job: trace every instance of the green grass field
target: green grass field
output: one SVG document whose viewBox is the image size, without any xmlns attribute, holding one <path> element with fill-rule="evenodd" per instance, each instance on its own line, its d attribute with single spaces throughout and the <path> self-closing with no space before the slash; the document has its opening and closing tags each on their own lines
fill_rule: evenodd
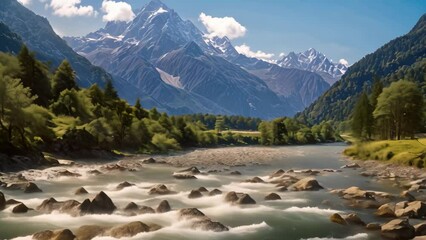
<svg viewBox="0 0 426 240">
<path fill-rule="evenodd" d="M 362 142 L 358 142 L 344 150 L 344 154 L 348 156 L 354 157 L 358 159 L 367 160 L 372 160 L 389 161 L 395 163 L 408 165 L 412 166 L 416 166 L 420 168 L 426 167 L 426 138 L 415 140 L 393 140 L 395 141 L 388 140 L 382 141 Z"/>
</svg>

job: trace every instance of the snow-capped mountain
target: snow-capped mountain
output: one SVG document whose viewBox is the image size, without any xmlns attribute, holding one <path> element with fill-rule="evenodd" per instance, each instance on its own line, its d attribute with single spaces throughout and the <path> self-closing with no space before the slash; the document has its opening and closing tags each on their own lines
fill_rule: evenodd
<svg viewBox="0 0 426 240">
<path fill-rule="evenodd" d="M 335 82 L 340 79 L 343 74 L 347 71 L 348 66 L 340 63 L 334 63 L 323 54 L 320 52 L 310 47 L 307 51 L 299 53 L 290 52 L 290 53 L 277 62 L 278 65 L 285 68 L 294 68 L 315 72 L 319 74 L 332 85 Z"/>
<path fill-rule="evenodd" d="M 272 118 L 285 115 L 290 116 L 303 109 L 306 101 L 283 95 L 269 88 L 265 80 L 251 70 L 270 69 L 273 65 L 258 59 L 250 58 L 238 53 L 228 38 L 210 38 L 196 27 L 192 22 L 184 20 L 174 11 L 158 0 L 153 0 L 136 13 L 136 17 L 131 22 L 108 22 L 105 27 L 86 36 L 77 38 L 69 37 L 64 38 L 73 49 L 90 60 L 95 65 L 102 67 L 114 75 L 124 79 L 135 89 L 130 91 L 129 87 L 118 89 L 120 93 L 133 93 L 129 99 L 134 100 L 137 96 L 142 98 L 142 104 L 149 107 L 161 105 L 162 109 L 170 113 L 191 113 L 204 112 L 220 114 L 235 114 L 267 118 Z M 315 81 L 326 82 L 317 74 L 302 70 L 296 69 L 297 74 L 281 74 L 287 79 L 279 82 L 286 83 L 296 81 L 302 81 L 307 74 L 312 75 Z M 321 93 L 314 89 L 310 96 L 318 97 Z M 152 99 L 146 103 L 143 100 L 149 95 Z M 289 92 L 299 92 L 299 89 L 290 89 Z M 296 87 L 301 84 L 289 84 Z"/>
</svg>

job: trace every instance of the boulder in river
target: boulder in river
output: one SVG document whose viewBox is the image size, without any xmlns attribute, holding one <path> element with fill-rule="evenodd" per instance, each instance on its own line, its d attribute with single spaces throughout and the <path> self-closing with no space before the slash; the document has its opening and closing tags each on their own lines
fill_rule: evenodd
<svg viewBox="0 0 426 240">
<path fill-rule="evenodd" d="M 218 189 L 215 189 L 209 192 L 209 196 L 221 195 L 222 193 L 223 192 Z"/>
<path fill-rule="evenodd" d="M 281 198 L 278 194 L 274 193 L 271 193 L 267 195 L 264 199 L 268 201 L 275 200 L 281 200 Z"/>
<path fill-rule="evenodd" d="M 391 218 L 396 217 L 395 212 L 395 205 L 391 204 L 392 203 L 388 203 L 380 206 L 375 213 L 376 216 L 383 217 L 387 217 Z"/>
<path fill-rule="evenodd" d="M 186 208 L 184 209 L 180 209 L 179 212 L 179 218 L 184 219 L 201 218 L 205 218 L 205 214 L 196 208 Z"/>
<path fill-rule="evenodd" d="M 131 211 L 135 211 L 139 210 L 139 206 L 135 203 L 134 202 L 130 202 L 124 209 L 124 211 L 131 212 Z"/>
<path fill-rule="evenodd" d="M 229 228 L 225 226 L 221 223 L 219 222 L 215 222 L 209 219 L 202 219 L 204 220 L 197 221 L 192 224 L 192 228 L 197 229 L 204 230 L 202 231 L 207 231 L 220 232 L 229 231 Z"/>
<path fill-rule="evenodd" d="M 197 177 L 191 174 L 178 173 L 174 173 L 173 176 L 176 179 L 182 180 L 189 179 L 197 179 Z"/>
<path fill-rule="evenodd" d="M 27 183 L 24 187 L 24 189 L 23 189 L 25 193 L 33 193 L 42 192 L 42 190 L 34 183 L 31 182 Z"/>
<path fill-rule="evenodd" d="M 191 168 L 184 169 L 176 172 L 176 173 L 185 174 L 193 175 L 197 175 L 201 173 L 197 167 L 189 167 Z"/>
<path fill-rule="evenodd" d="M 74 173 L 67 170 L 63 170 L 58 172 L 58 176 L 67 177 L 81 177 L 81 174 L 77 173 Z"/>
<path fill-rule="evenodd" d="M 317 191 L 324 188 L 318 183 L 318 182 L 316 179 L 312 178 L 305 178 L 301 180 L 300 180 L 291 186 L 290 189 L 294 190 L 295 191 Z"/>
<path fill-rule="evenodd" d="M 74 194 L 77 195 L 83 195 L 88 194 L 88 191 L 83 187 L 81 187 L 77 189 Z"/>
<path fill-rule="evenodd" d="M 75 235 L 78 240 L 90 240 L 98 236 L 103 235 L 108 228 L 94 225 L 84 225 L 86 226 L 82 226 L 75 231 Z"/>
<path fill-rule="evenodd" d="M 0 211 L 4 209 L 5 209 L 6 205 L 6 200 L 4 195 L 1 191 L 0 193 Z"/>
<path fill-rule="evenodd" d="M 352 168 L 352 169 L 356 168 L 360 168 L 359 164 L 355 163 L 350 163 L 352 164 L 347 164 L 341 167 L 342 169 L 347 168 Z"/>
<path fill-rule="evenodd" d="M 244 194 L 240 197 L 239 198 L 236 203 L 240 205 L 251 204 L 256 204 L 256 201 L 252 198 L 251 197 L 251 196 L 247 194 Z"/>
<path fill-rule="evenodd" d="M 422 218 L 426 216 L 426 204 L 420 201 L 412 201 L 414 202 L 405 203 L 404 201 L 404 208 L 398 207 L 395 211 L 396 216 L 399 217 L 421 218 Z M 397 206 L 401 206 L 403 204 L 401 204 Z"/>
<path fill-rule="evenodd" d="M 349 214 L 344 216 L 343 217 L 348 224 L 357 225 L 366 226 L 365 222 L 361 220 L 361 219 L 357 214 L 353 213 Z"/>
<path fill-rule="evenodd" d="M 411 239 L 415 237 L 415 228 L 409 224 L 409 223 L 408 219 L 395 219 L 381 226 L 381 235 L 386 238 L 389 239 Z"/>
<path fill-rule="evenodd" d="M 199 198 L 203 197 L 203 196 L 200 191 L 196 190 L 193 190 L 189 193 L 188 198 L 192 199 Z"/>
<path fill-rule="evenodd" d="M 337 213 L 335 213 L 330 216 L 330 221 L 341 225 L 347 225 L 347 223 L 343 217 L 339 214 Z"/>
<path fill-rule="evenodd" d="M 155 210 L 152 208 L 147 206 L 144 206 L 140 207 L 140 208 L 138 212 L 140 214 L 151 214 L 155 213 Z"/>
<path fill-rule="evenodd" d="M 107 195 L 102 191 L 91 201 L 87 199 L 79 206 L 80 211 L 81 209 L 81 214 L 112 214 L 116 209 L 116 207 L 108 195 Z"/>
<path fill-rule="evenodd" d="M 208 190 L 204 187 L 199 187 L 198 190 L 200 192 L 208 192 Z"/>
<path fill-rule="evenodd" d="M 149 192 L 150 195 L 156 195 L 154 194 L 160 195 L 164 195 L 176 193 L 172 191 L 167 188 L 168 187 L 162 184 L 158 184 L 160 185 L 157 185 L 150 189 Z"/>
<path fill-rule="evenodd" d="M 27 213 L 29 209 L 25 204 L 21 203 L 19 204 L 12 209 L 12 212 L 16 214 Z"/>
<path fill-rule="evenodd" d="M 239 199 L 236 193 L 237 192 L 230 191 L 232 192 L 228 192 L 225 196 L 225 201 L 228 202 L 235 202 Z"/>
<path fill-rule="evenodd" d="M 264 183 L 264 179 L 263 181 L 262 179 L 258 177 L 254 177 L 251 179 L 246 180 L 243 182 L 254 183 Z"/>
<path fill-rule="evenodd" d="M 153 158 L 150 158 L 143 160 L 142 163 L 147 164 L 155 164 L 156 162 L 157 161 Z"/>
<path fill-rule="evenodd" d="M 237 171 L 234 171 L 230 172 L 230 175 L 242 175 L 241 172 Z"/>
<path fill-rule="evenodd" d="M 285 171 L 282 169 L 280 169 L 278 170 L 269 176 L 270 178 L 274 178 L 281 177 L 284 173 L 285 175 Z"/>
<path fill-rule="evenodd" d="M 65 201 L 61 202 L 56 201 L 54 198 L 49 198 L 51 199 L 44 200 L 41 205 L 39 205 L 36 209 L 41 212 L 46 213 L 50 213 L 53 211 L 58 211 L 62 213 L 66 213 L 75 216 L 80 215 L 81 211 L 80 209 L 79 209 L 81 205 L 78 201 L 72 200 Z"/>
<path fill-rule="evenodd" d="M 132 237 L 142 232 L 147 232 L 150 230 L 149 226 L 141 222 L 137 221 L 138 222 L 133 222 L 114 227 L 107 231 L 106 235 L 116 238 Z"/>
<path fill-rule="evenodd" d="M 366 225 L 366 229 L 369 230 L 374 231 L 381 230 L 381 225 L 378 223 L 369 223 Z"/>
<path fill-rule="evenodd" d="M 168 201 L 166 200 L 164 200 L 161 202 L 160 203 L 156 209 L 156 212 L 159 213 L 163 213 L 171 211 L 171 208 Z"/>
<path fill-rule="evenodd" d="M 32 239 L 37 240 L 75 240 L 76 236 L 68 229 L 64 229 L 62 230 L 51 231 L 49 230 L 43 231 L 36 233 L 32 236 Z"/>
<path fill-rule="evenodd" d="M 415 235 L 418 236 L 426 236 L 426 222 L 421 222 L 423 223 L 420 223 L 416 225 L 414 225 L 415 231 Z"/>
<path fill-rule="evenodd" d="M 134 186 L 135 184 L 130 183 L 126 181 L 124 182 L 123 182 L 117 185 L 116 189 L 119 190 L 121 190 L 128 187 Z"/>
</svg>

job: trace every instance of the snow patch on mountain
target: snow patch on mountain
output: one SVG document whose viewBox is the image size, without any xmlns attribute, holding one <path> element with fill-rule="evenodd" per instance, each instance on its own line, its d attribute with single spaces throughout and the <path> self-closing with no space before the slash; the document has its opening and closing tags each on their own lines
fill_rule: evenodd
<svg viewBox="0 0 426 240">
<path fill-rule="evenodd" d="M 183 89 L 183 86 L 181 82 L 180 81 L 180 77 L 178 76 L 173 76 L 162 70 L 158 68 L 155 69 L 160 73 L 160 75 L 161 79 L 167 84 L 180 89 Z"/>
</svg>

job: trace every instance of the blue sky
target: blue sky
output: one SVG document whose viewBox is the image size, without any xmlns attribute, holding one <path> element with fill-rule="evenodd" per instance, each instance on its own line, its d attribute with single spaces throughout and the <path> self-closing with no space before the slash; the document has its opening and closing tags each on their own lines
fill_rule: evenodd
<svg viewBox="0 0 426 240">
<path fill-rule="evenodd" d="M 238 46 L 244 44 L 250 47 L 251 51 L 260 51 L 273 55 L 277 59 L 280 53 L 299 52 L 312 47 L 322 52 L 330 58 L 337 61 L 342 58 L 347 59 L 351 64 L 394 38 L 404 34 L 412 28 L 422 14 L 426 13 L 426 1 L 420 0 L 162 0 L 165 4 L 179 13 L 182 18 L 191 20 L 196 26 L 205 32 L 205 27 L 199 20 L 199 16 L 203 12 L 207 15 L 220 18 L 227 17 L 232 17 L 242 26 L 246 28 L 245 35 L 232 39 L 233 45 Z M 82 14 L 67 17 L 55 15 L 53 8 L 44 6 L 58 0 L 19 0 L 25 2 L 27 7 L 48 19 L 58 34 L 76 36 L 83 35 L 96 30 L 104 26 L 102 6 L 102 0 L 65 0 L 78 3 L 75 6 L 91 6 L 98 14 Z M 127 2 L 135 13 L 150 0 L 114 0 Z"/>
</svg>

